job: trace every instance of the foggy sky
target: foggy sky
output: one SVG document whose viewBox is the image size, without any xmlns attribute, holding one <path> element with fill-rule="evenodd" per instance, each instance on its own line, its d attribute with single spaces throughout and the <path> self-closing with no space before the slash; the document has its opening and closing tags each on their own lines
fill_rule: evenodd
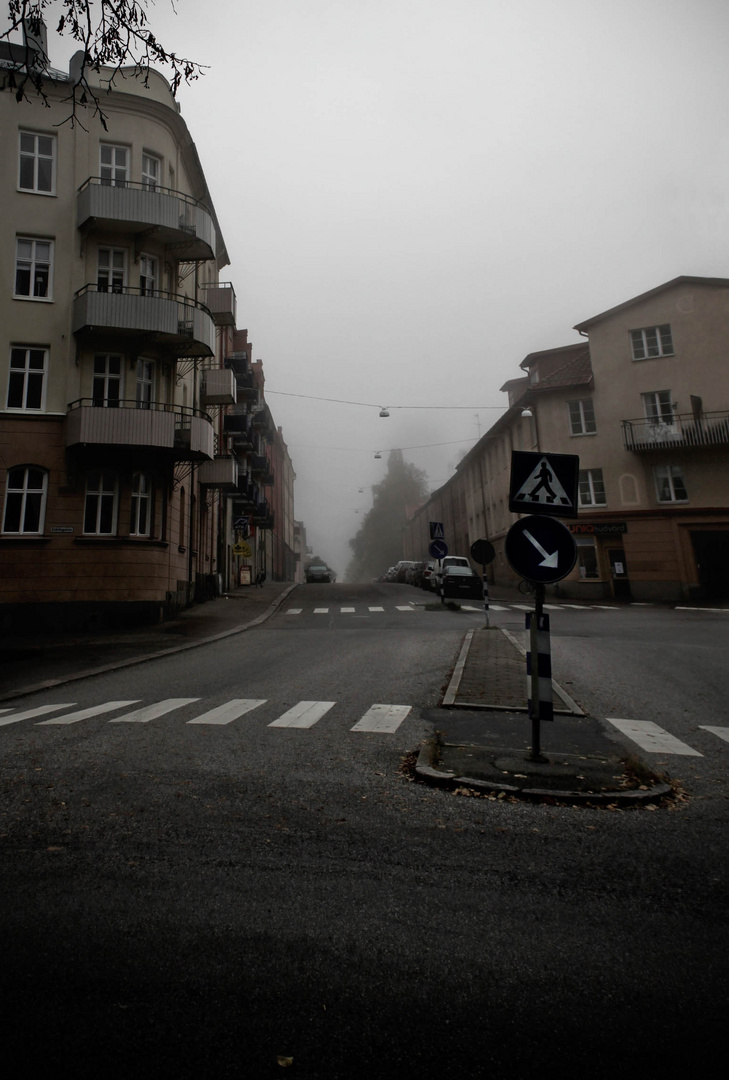
<svg viewBox="0 0 729 1080">
<path fill-rule="evenodd" d="M 388 448 L 447 443 L 406 452 L 404 457 L 426 471 L 433 489 L 448 479 L 458 458 L 503 412 L 506 396 L 498 391 L 527 353 L 579 341 L 572 325 L 681 274 L 729 277 L 729 75 L 729 7 L 724 0 L 256 0 L 178 0 L 176 17 L 165 0 L 150 8 L 150 22 L 166 47 L 210 66 L 206 75 L 178 96 L 199 152 L 231 259 L 221 276 L 237 289 L 239 327 L 245 327 L 265 368 L 267 400 L 288 444 L 296 472 L 296 517 L 304 521 L 312 549 L 343 573 L 349 558 L 348 541 L 371 502 L 370 486 L 384 476 Z M 371 408 L 276 395 L 275 391 L 393 406 L 441 406 L 427 409 L 392 409 L 389 420 Z M 51 35 L 51 62 L 63 68 L 74 48 Z"/>
</svg>

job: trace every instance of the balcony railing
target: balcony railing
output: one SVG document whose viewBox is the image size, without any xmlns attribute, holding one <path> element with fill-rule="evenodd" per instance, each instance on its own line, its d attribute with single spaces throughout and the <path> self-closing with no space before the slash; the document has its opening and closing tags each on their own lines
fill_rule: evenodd
<svg viewBox="0 0 729 1080">
<path fill-rule="evenodd" d="M 236 326 L 237 304 L 236 296 L 232 283 L 204 284 L 200 287 L 204 290 L 205 303 L 212 313 L 217 325 Z"/>
<path fill-rule="evenodd" d="M 237 400 L 235 379 L 232 371 L 225 369 L 208 369 L 203 372 L 201 394 L 201 401 L 203 405 L 216 405 L 235 404 Z"/>
<path fill-rule="evenodd" d="M 65 427 L 66 447 L 87 446 L 125 447 L 135 446 L 169 452 L 170 459 L 181 461 L 204 461 L 214 458 L 214 429 L 210 416 L 198 410 L 159 402 L 140 403 L 132 399 L 96 403 L 90 398 L 81 398 L 68 405 Z"/>
<path fill-rule="evenodd" d="M 202 487 L 216 488 L 233 492 L 237 490 L 238 476 L 237 461 L 231 457 L 220 457 L 210 461 L 201 462 L 198 472 L 198 481 Z"/>
<path fill-rule="evenodd" d="M 179 191 L 149 183 L 111 181 L 91 176 L 77 193 L 77 225 L 80 229 L 100 222 L 106 232 L 144 232 L 154 228 L 156 238 L 170 248 L 175 258 L 181 260 L 210 260 L 216 258 L 216 235 L 212 214 L 202 203 Z"/>
<path fill-rule="evenodd" d="M 703 413 L 699 416 L 692 414 L 676 414 L 669 418 L 660 419 L 656 418 L 627 420 L 622 421 L 624 447 L 633 451 L 647 451 L 683 448 L 729 445 L 729 411 Z"/>
<path fill-rule="evenodd" d="M 76 334 L 91 336 L 112 331 L 117 335 L 122 334 L 144 335 L 165 347 L 178 358 L 209 357 L 215 354 L 215 326 L 212 315 L 206 306 L 184 295 L 143 287 L 123 286 L 108 288 L 89 283 L 76 293 L 74 299 L 72 331 Z"/>
</svg>

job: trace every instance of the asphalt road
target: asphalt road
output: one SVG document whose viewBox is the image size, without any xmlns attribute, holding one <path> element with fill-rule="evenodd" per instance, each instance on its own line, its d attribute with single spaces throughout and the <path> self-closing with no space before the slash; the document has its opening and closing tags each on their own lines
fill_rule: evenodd
<svg viewBox="0 0 729 1080">
<path fill-rule="evenodd" d="M 707 741 L 704 757 L 680 761 L 703 772 L 686 778 L 691 797 L 673 810 L 610 812 L 459 797 L 411 782 L 399 767 L 428 731 L 420 715 L 437 701 L 466 629 L 479 621 L 479 613 L 411 610 L 426 598 L 406 587 L 336 585 L 299 588 L 270 622 L 237 638 L 13 702 L 15 711 L 67 705 L 2 727 L 2 1018 L 4 1053 L 32 1075 L 61 1067 L 80 1077 L 304 1077 L 315 1078 L 540 1076 L 612 1078 L 617 1070 L 666 1068 L 711 1076 L 724 1045 L 727 998 L 727 743 Z M 608 716 L 654 708 L 666 720 L 664 702 L 684 693 L 670 722 L 695 741 L 696 714 L 684 715 L 699 688 L 722 677 L 729 617 L 632 608 L 612 612 L 564 610 L 552 619 L 557 676 L 578 699 Z M 394 731 L 352 730 L 375 704 L 410 706 Z M 333 703 L 311 727 L 270 726 L 303 702 Z M 683 692 L 677 657 L 653 645 L 685 638 L 694 644 Z M 232 701 L 257 704 L 228 723 L 193 723 Z M 170 698 L 179 703 L 155 719 L 113 721 Z M 111 702 L 134 702 L 66 724 L 43 723 Z M 491 618 L 518 628 L 523 615 L 508 606 Z M 664 676 L 651 669 L 665 655 Z"/>
</svg>

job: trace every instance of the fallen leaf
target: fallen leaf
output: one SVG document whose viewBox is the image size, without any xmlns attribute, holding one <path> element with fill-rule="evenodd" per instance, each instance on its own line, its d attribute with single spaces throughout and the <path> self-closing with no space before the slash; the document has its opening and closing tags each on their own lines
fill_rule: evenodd
<svg viewBox="0 0 729 1080">
<path fill-rule="evenodd" d="M 282 1067 L 290 1067 L 293 1063 L 293 1057 L 278 1055 L 277 1058 L 277 1064 Z"/>
</svg>

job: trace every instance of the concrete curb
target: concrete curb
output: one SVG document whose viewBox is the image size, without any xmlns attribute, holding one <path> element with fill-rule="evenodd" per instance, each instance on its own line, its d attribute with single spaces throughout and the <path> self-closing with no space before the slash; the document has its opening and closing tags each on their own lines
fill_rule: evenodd
<svg viewBox="0 0 729 1080">
<path fill-rule="evenodd" d="M 0 696 L 0 701 L 11 700 L 84 679 L 119 670 L 207 645 L 244 632 L 261 624 L 271 617 L 283 601 L 298 584 L 294 582 L 276 598 L 263 613 L 247 623 L 241 625 L 208 637 L 124 660 L 38 683 L 25 688 L 12 691 Z"/>
<path fill-rule="evenodd" d="M 465 787 L 478 793 L 517 797 L 528 801 L 544 801 L 548 799 L 577 805 L 602 806 L 618 804 L 628 806 L 654 802 L 671 793 L 671 786 L 666 783 L 659 783 L 645 791 L 635 789 L 606 791 L 595 793 L 534 788 L 521 788 L 515 785 L 481 780 L 469 777 L 457 776 L 450 772 L 444 772 L 434 768 L 430 763 L 432 755 L 432 743 L 423 743 L 415 769 L 416 776 L 424 782 L 448 790 Z"/>
</svg>

